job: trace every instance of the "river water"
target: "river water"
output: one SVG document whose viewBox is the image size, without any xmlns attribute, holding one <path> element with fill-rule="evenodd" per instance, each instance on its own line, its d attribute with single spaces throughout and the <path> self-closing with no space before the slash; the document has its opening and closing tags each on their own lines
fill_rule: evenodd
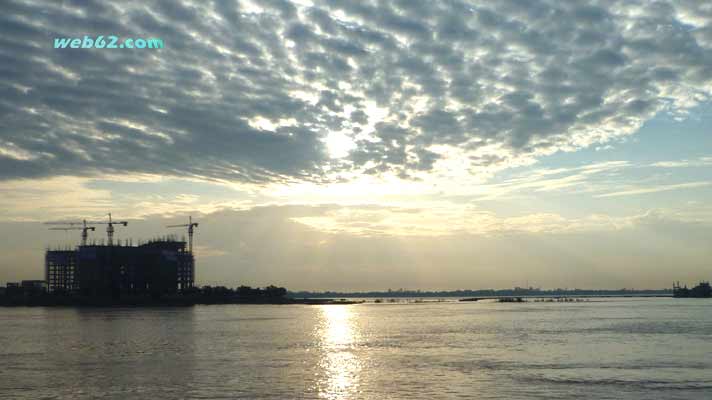
<svg viewBox="0 0 712 400">
<path fill-rule="evenodd" d="M 0 308 L 0 397 L 15 399 L 234 399 L 290 399 L 294 398 L 353 399 L 572 399 L 712 399 L 712 299 L 602 299 L 576 303 L 421 302 L 314 306 L 229 305 L 145 309 Z"/>
</svg>

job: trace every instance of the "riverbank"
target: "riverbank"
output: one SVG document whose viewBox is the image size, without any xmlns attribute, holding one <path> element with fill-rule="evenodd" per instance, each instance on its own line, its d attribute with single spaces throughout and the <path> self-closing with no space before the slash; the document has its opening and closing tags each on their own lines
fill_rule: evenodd
<svg viewBox="0 0 712 400">
<path fill-rule="evenodd" d="M 148 297 L 131 297 L 115 299 L 107 298 L 78 297 L 64 296 L 49 296 L 24 297 L 12 298 L 0 297 L 0 307 L 188 307 L 196 305 L 248 304 L 291 305 L 295 304 L 310 305 L 319 305 L 338 304 L 342 305 L 363 303 L 363 300 L 331 299 L 322 298 L 318 299 L 306 298 L 299 299 L 282 297 L 277 298 L 263 297 L 245 298 L 247 297 L 217 298 L 183 297 L 178 296 L 155 299 Z"/>
</svg>

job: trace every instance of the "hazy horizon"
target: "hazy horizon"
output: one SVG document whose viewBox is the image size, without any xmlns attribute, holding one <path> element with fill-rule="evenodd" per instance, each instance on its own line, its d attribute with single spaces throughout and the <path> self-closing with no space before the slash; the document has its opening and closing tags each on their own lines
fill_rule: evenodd
<svg viewBox="0 0 712 400">
<path fill-rule="evenodd" d="M 44 278 L 45 247 L 79 244 L 79 232 L 48 231 L 44 221 L 116 218 L 130 222 L 116 230 L 118 239 L 144 239 L 181 231 L 164 227 L 193 218 L 200 223 L 195 236 L 197 285 L 280 285 L 292 290 L 369 291 L 401 288 L 428 290 L 503 288 L 528 285 L 545 288 L 669 288 L 674 280 L 693 285 L 712 276 L 712 10 L 706 2 L 686 1 L 483 2 L 339 1 L 129 2 L 118 4 L 75 1 L 47 2 L 12 0 L 3 5 L 0 34 L 0 282 Z M 54 49 L 53 39 L 103 35 L 163 39 L 163 49 Z M 105 240 L 104 225 L 89 237 Z"/>
</svg>

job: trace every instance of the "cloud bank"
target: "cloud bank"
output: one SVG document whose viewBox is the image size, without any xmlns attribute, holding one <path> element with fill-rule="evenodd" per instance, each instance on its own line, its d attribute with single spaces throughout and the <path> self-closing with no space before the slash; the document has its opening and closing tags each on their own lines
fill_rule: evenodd
<svg viewBox="0 0 712 400">
<path fill-rule="evenodd" d="M 12 0 L 4 4 L 0 22 L 0 179 L 126 173 L 146 173 L 235 182 L 331 182 L 347 180 L 356 174 L 391 175 L 409 179 L 454 169 L 465 175 L 531 162 L 539 156 L 607 142 L 635 132 L 646 120 L 664 110 L 680 115 L 712 94 L 712 8 L 700 1 L 508 1 L 486 2 L 440 1 L 394 1 L 382 2 L 339 0 L 290 3 L 282 0 L 183 3 L 178 1 L 121 2 L 68 1 L 57 3 Z M 160 37 L 166 42 L 163 50 L 52 49 L 53 37 L 112 35 L 123 37 Z"/>
<path fill-rule="evenodd" d="M 201 223 L 195 236 L 198 284 L 237 286 L 243 284 L 258 286 L 277 284 L 293 289 L 334 290 L 366 290 L 396 288 L 426 289 L 501 288 L 523 285 L 527 279 L 534 286 L 557 287 L 615 288 L 620 287 L 651 288 L 668 287 L 673 279 L 691 282 L 707 277 L 712 250 L 709 246 L 711 211 L 707 206 L 707 223 L 685 222 L 684 210 L 673 212 L 652 212 L 630 218 L 620 229 L 581 229 L 580 224 L 603 225 L 614 221 L 545 219 L 551 226 L 535 234 L 526 230 L 526 220 L 510 221 L 519 230 L 493 235 L 471 234 L 464 230 L 443 236 L 431 236 L 426 220 L 421 222 L 424 234 L 403 240 L 402 236 L 388 234 L 402 210 L 386 210 L 377 208 L 344 210 L 337 207 L 257 207 L 243 211 L 229 210 L 194 216 Z M 38 278 L 42 275 L 44 249 L 49 243 L 52 247 L 75 246 L 79 239 L 79 232 L 48 231 L 42 224 L 0 221 L 0 232 L 11 232 L 0 243 L 0 279 L 11 281 Z M 143 220 L 130 220 L 128 227 L 117 229 L 116 239 L 145 239 L 169 233 L 185 235 L 183 230 L 167 229 L 166 225 L 185 222 L 184 217 L 162 218 L 157 216 Z M 350 225 L 326 232 L 304 223 L 307 217 L 337 218 L 341 212 L 351 212 L 367 226 L 384 233 L 371 235 L 352 235 Z M 103 240 L 106 234 L 102 228 L 90 233 L 90 240 Z M 448 224 L 457 222 L 446 216 Z M 561 224 L 562 229 L 553 229 L 555 224 Z"/>
</svg>

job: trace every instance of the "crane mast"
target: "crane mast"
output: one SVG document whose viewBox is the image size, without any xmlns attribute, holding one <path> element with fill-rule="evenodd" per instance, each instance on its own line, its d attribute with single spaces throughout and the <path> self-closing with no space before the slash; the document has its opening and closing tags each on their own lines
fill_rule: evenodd
<svg viewBox="0 0 712 400">
<path fill-rule="evenodd" d="M 102 221 L 93 221 L 89 223 L 96 224 L 103 224 L 107 225 L 107 242 L 108 246 L 113 246 L 113 237 L 115 230 L 114 225 L 116 224 L 120 225 L 127 226 L 128 222 L 126 221 L 116 221 L 112 220 L 111 213 L 107 213 L 109 220 L 108 222 Z"/>
<path fill-rule="evenodd" d="M 193 242 L 194 228 L 199 226 L 198 222 L 192 222 L 192 216 L 189 216 L 189 223 L 187 224 L 170 225 L 166 226 L 170 228 L 183 227 L 188 227 L 189 251 L 192 255 L 193 249 Z"/>
</svg>

